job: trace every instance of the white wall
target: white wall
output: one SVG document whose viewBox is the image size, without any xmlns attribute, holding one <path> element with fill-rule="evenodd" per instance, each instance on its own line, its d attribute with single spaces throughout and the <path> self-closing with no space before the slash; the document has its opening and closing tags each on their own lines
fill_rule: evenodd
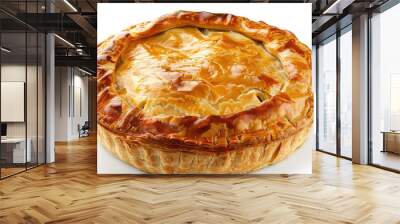
<svg viewBox="0 0 400 224">
<path fill-rule="evenodd" d="M 68 67 L 56 67 L 55 70 L 55 141 L 68 141 L 68 132 L 69 124 L 68 126 L 69 108 L 69 95 L 68 97 L 70 80 L 69 69 Z"/>
<path fill-rule="evenodd" d="M 88 78 L 81 72 L 78 69 L 70 67 L 56 67 L 56 76 L 55 107 L 55 141 L 67 141 L 79 138 L 78 125 L 83 125 L 88 119 Z"/>
<path fill-rule="evenodd" d="M 26 69 L 25 64 L 21 65 L 17 64 L 6 64 L 1 66 L 1 81 L 12 81 L 25 82 Z M 7 122 L 7 137 L 25 137 L 25 122 Z M 34 97 L 36 100 L 36 89 L 32 89 L 28 88 L 27 96 L 31 98 Z M 36 73 L 36 67 L 28 66 L 27 68 L 28 74 L 32 73 L 32 72 Z M 36 112 L 33 117 L 29 117 L 34 114 L 28 113 L 28 122 L 35 120 L 36 124 Z M 33 99 L 27 99 L 27 103 L 33 101 Z M 28 128 L 34 126 L 28 124 Z M 3 110 L 7 110 L 7 108 L 0 108 Z M 35 85 L 36 85 L 36 81 L 35 83 L 29 83 Z M 29 90 L 35 91 L 31 93 Z M 36 108 L 36 103 L 34 104 L 35 108 Z M 33 80 L 29 80 L 30 82 Z"/>
<path fill-rule="evenodd" d="M 79 134 L 78 131 L 78 124 L 83 125 L 85 121 L 88 121 L 88 78 L 80 75 L 83 73 L 79 73 L 79 75 L 74 74 L 74 93 L 73 91 L 74 105 L 75 103 L 74 110 L 75 112 L 72 121 L 72 127 L 71 134 L 73 138 L 77 138 Z"/>
<path fill-rule="evenodd" d="M 6 65 L 2 65 L 1 68 L 1 80 L 4 81 L 18 81 L 25 82 L 25 63 L 24 65 L 14 64 L 10 64 Z M 8 123 L 7 124 L 7 137 L 25 137 L 25 122 L 10 122 Z M 2 110 L 6 110 L 8 108 L 1 108 Z M 30 68 L 27 69 L 30 70 Z"/>
</svg>

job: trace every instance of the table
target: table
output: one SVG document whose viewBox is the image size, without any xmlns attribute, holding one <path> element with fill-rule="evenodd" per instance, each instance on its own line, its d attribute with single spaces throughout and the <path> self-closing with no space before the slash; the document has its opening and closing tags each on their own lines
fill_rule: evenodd
<svg viewBox="0 0 400 224">
<path fill-rule="evenodd" d="M 400 154 L 400 131 L 384 131 L 380 132 L 383 134 L 383 148 L 382 152 L 390 152 L 398 154 Z"/>
<path fill-rule="evenodd" d="M 31 162 L 31 145 L 32 143 L 30 138 L 24 139 L 26 138 L 4 138 L 6 139 L 1 139 L 1 147 L 2 153 L 1 151 L 2 159 L 6 159 L 6 163 L 12 163 L 17 164 L 22 163 Z M 26 142 L 28 143 L 26 149 L 26 153 L 25 150 L 25 146 Z"/>
</svg>

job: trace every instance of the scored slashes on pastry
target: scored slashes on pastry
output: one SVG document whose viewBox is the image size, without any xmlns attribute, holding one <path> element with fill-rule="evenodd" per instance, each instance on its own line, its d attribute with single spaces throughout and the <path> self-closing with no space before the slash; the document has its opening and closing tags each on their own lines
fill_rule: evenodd
<svg viewBox="0 0 400 224">
<path fill-rule="evenodd" d="M 311 87 L 311 51 L 290 32 L 267 24 L 228 14 L 218 14 L 203 12 L 178 11 L 161 17 L 154 21 L 137 24 L 116 35 L 112 36 L 98 45 L 97 73 L 98 93 L 97 99 L 98 135 L 100 143 L 122 160 L 136 168 L 149 173 L 247 173 L 278 162 L 286 158 L 306 141 L 313 122 L 313 95 Z"/>
</svg>

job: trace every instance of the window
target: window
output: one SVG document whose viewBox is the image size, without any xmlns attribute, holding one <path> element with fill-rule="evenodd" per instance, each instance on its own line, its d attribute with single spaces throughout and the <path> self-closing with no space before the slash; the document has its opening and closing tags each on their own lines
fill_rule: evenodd
<svg viewBox="0 0 400 224">
<path fill-rule="evenodd" d="M 340 123 L 340 151 L 341 156 L 352 158 L 352 33 L 351 26 L 349 26 L 343 30 L 342 30 L 340 38 Z"/>
<path fill-rule="evenodd" d="M 398 42 L 400 38 L 400 33 L 392 28 L 398 26 L 398 21 L 400 21 L 400 4 L 399 4 L 381 13 L 373 15 L 371 19 L 371 42 L 371 95 L 370 102 L 371 106 L 370 117 L 371 123 L 370 128 L 372 145 L 370 155 L 370 159 L 373 164 L 397 170 L 400 170 L 400 72 L 400 64 L 398 60 L 398 53 L 400 49 Z"/>
<path fill-rule="evenodd" d="M 336 83 L 336 76 L 337 78 L 336 69 L 336 36 L 333 36 L 323 43 L 319 45 L 318 52 L 318 125 L 318 149 L 324 151 L 332 153 L 336 153 Z"/>
</svg>

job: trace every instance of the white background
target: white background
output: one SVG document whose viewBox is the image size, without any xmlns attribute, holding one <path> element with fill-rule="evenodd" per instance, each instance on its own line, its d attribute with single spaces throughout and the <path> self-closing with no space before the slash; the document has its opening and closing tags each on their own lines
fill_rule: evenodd
<svg viewBox="0 0 400 224">
<path fill-rule="evenodd" d="M 267 23 L 292 32 L 296 35 L 298 39 L 311 48 L 311 31 L 312 27 L 311 18 L 311 3 L 296 4 L 290 3 L 224 3 L 133 3 L 98 3 L 97 7 L 98 11 L 97 32 L 98 43 L 128 27 L 141 22 L 154 20 L 162 15 L 171 13 L 178 10 L 199 11 L 203 11 L 219 13 L 230 13 L 239 16 L 243 16 L 255 21 L 263 21 Z"/>
<path fill-rule="evenodd" d="M 219 13 L 229 13 L 240 16 L 243 16 L 255 21 L 263 21 L 267 23 L 292 32 L 298 37 L 298 39 L 311 48 L 311 3 L 299 4 L 300 3 L 292 4 L 248 3 L 162 3 L 99 3 L 97 7 L 98 8 L 97 39 L 98 43 L 128 27 L 141 22 L 153 20 L 165 14 L 171 13 L 178 10 L 199 11 L 203 11 Z M 315 146 L 315 137 L 310 130 L 310 137 L 305 144 L 287 159 L 275 165 L 267 167 L 255 173 L 259 174 L 311 174 L 312 170 L 312 150 Z M 98 143 L 97 152 L 98 163 L 97 170 L 99 174 L 138 174 L 143 173 L 136 169 L 120 161 L 116 158 Z"/>
</svg>

